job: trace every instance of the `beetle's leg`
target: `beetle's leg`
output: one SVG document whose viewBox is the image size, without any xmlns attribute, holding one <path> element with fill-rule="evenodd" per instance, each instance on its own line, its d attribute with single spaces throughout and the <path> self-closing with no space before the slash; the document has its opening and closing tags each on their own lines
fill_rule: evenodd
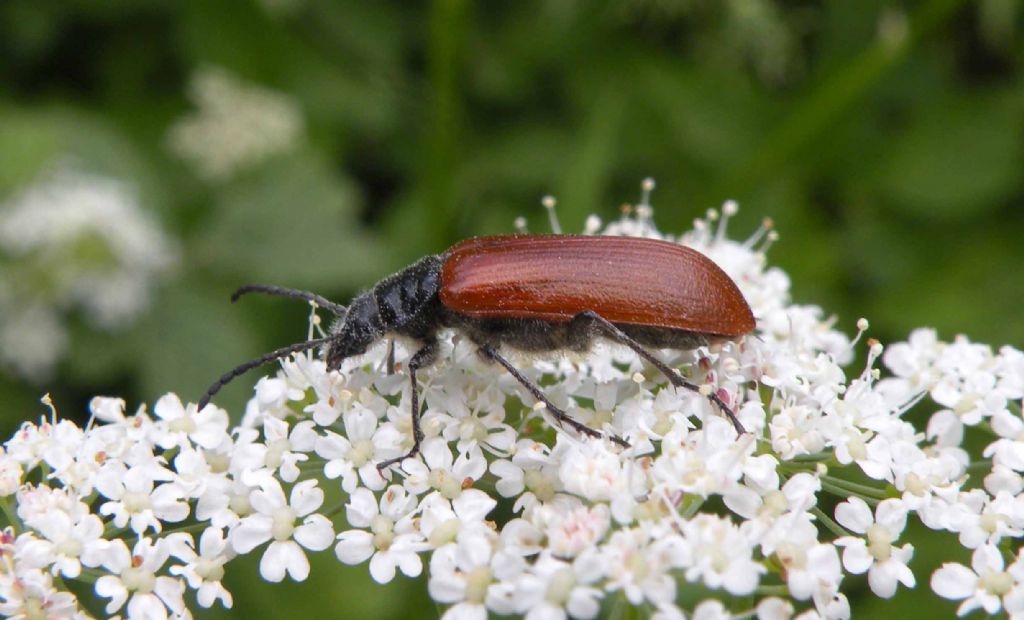
<svg viewBox="0 0 1024 620">
<path fill-rule="evenodd" d="M 389 338 L 386 356 L 384 361 L 379 370 L 383 370 L 389 376 L 394 375 L 396 370 L 395 351 L 395 341 L 393 338 Z"/>
<path fill-rule="evenodd" d="M 431 365 L 435 361 L 438 351 L 437 341 L 431 341 L 414 354 L 407 363 L 410 378 L 411 390 L 411 413 L 413 436 L 413 445 L 409 452 L 401 456 L 386 460 L 377 464 L 377 468 L 379 472 L 392 465 L 401 462 L 407 458 L 413 457 L 419 453 L 421 443 L 424 437 L 420 425 L 420 408 L 416 373 L 417 369 Z"/>
<path fill-rule="evenodd" d="M 386 370 L 388 376 L 395 374 L 395 342 L 393 338 L 388 340 L 388 348 L 386 362 Z"/>
<path fill-rule="evenodd" d="M 536 400 L 543 402 L 548 410 L 560 424 L 566 424 L 578 432 L 592 437 L 599 438 L 605 436 L 600 432 L 574 419 L 550 401 L 539 387 L 528 379 L 506 359 L 491 345 L 485 344 L 479 347 L 480 354 L 486 359 L 495 361 L 505 368 L 515 379 L 531 393 Z M 629 444 L 620 438 L 609 436 L 611 440 L 628 449 Z"/>
<path fill-rule="evenodd" d="M 589 310 L 577 314 L 570 325 L 570 330 L 588 330 L 591 324 L 598 327 L 613 340 L 627 346 L 637 353 L 640 357 L 658 369 L 669 381 L 674 386 L 700 393 L 700 387 L 684 378 L 679 372 L 658 359 L 635 340 L 612 323 L 595 312 Z M 716 393 L 712 392 L 706 396 L 712 402 L 719 407 L 736 429 L 737 433 L 743 435 L 746 431 L 731 409 Z"/>
</svg>

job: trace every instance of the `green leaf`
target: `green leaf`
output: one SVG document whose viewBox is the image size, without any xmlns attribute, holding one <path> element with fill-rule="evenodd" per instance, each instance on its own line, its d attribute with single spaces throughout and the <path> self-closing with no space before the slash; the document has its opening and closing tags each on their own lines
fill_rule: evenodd
<svg viewBox="0 0 1024 620">
<path fill-rule="evenodd" d="M 880 154 L 884 159 L 880 181 L 882 189 L 888 193 L 894 207 L 916 216 L 965 219 L 978 216 L 996 209 L 1017 190 L 1021 181 L 1022 164 L 1021 131 L 1024 126 L 1024 117 L 1021 113 L 1021 97 L 1017 94 L 980 94 L 953 96 L 924 109 L 894 141 L 889 152 Z"/>
<path fill-rule="evenodd" d="M 204 263 L 214 265 L 216 269 L 272 284 L 319 289 L 355 288 L 374 282 L 387 272 L 380 246 L 362 228 L 356 218 L 356 194 L 350 183 L 312 156 L 298 154 L 285 158 L 278 158 L 239 180 L 224 191 L 211 218 L 197 243 Z"/>
<path fill-rule="evenodd" d="M 5 106 L 0 108 L 0 195 L 10 192 L 30 182 L 44 165 L 54 157 L 61 149 L 61 140 L 57 128 L 44 117 L 14 108 Z"/>
<path fill-rule="evenodd" d="M 167 392 L 176 392 L 185 401 L 196 401 L 214 380 L 228 370 L 259 353 L 254 330 L 231 309 L 220 290 L 214 290 L 197 278 L 186 278 L 163 291 L 159 303 L 146 318 L 137 325 L 136 342 L 140 344 L 132 359 L 137 365 L 142 400 L 151 403 Z M 217 402 L 230 410 L 237 422 L 243 401 L 250 396 L 252 383 L 239 382 L 228 389 Z"/>
<path fill-rule="evenodd" d="M 67 166 L 78 170 L 110 177 L 129 183 L 139 194 L 144 207 L 163 207 L 165 199 L 161 183 L 134 143 L 112 123 L 105 118 L 76 108 L 57 106 L 28 111 L 14 108 L 0 108 L 0 194 L 31 182 L 47 167 Z"/>
<path fill-rule="evenodd" d="M 37 421 L 39 416 L 48 414 L 46 407 L 40 404 L 39 399 L 46 390 L 42 388 L 29 387 L 3 374 L 0 374 L 0 402 L 3 406 L 0 410 L 0 434 L 5 440 L 13 434 L 23 421 L 30 420 Z"/>
</svg>

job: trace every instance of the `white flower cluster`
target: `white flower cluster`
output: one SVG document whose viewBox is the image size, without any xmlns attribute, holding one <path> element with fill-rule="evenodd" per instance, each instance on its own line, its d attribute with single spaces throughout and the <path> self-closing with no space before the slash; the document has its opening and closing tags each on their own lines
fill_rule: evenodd
<svg viewBox="0 0 1024 620">
<path fill-rule="evenodd" d="M 167 138 L 171 151 L 191 164 L 198 175 L 210 182 L 225 181 L 239 171 L 256 165 L 276 155 L 289 152 L 303 140 L 304 120 L 298 104 L 287 95 L 240 81 L 222 68 L 208 67 L 195 72 L 190 84 L 190 97 L 198 108 L 195 112 L 178 120 L 170 129 Z"/>
<path fill-rule="evenodd" d="M 142 208 L 134 191 L 121 181 L 64 167 L 53 169 L 39 181 L 0 205 L 0 318 L 0 362 L 31 380 L 47 377 L 65 349 L 68 340 L 62 314 L 80 308 L 91 323 L 106 330 L 125 325 L 149 304 L 153 282 L 173 265 L 177 254 L 173 243 Z"/>
<path fill-rule="evenodd" d="M 908 518 L 950 534 L 951 547 L 975 550 L 971 568 L 948 563 L 930 577 L 938 595 L 962 601 L 961 614 L 976 608 L 1024 619 L 1024 561 L 1016 543 L 1024 531 L 1024 420 L 1024 354 L 1008 346 L 998 351 L 960 339 L 946 344 L 926 329 L 884 352 L 891 376 L 880 380 L 881 344 L 869 343 L 866 368 L 849 379 L 844 370 L 856 343 L 834 330 L 818 308 L 790 304 L 786 274 L 764 267 L 764 229 L 744 244 L 727 240 L 716 211 L 680 240 L 708 254 L 734 277 L 759 319 L 756 335 L 663 358 L 732 404 L 748 433 L 741 436 L 701 393 L 678 392 L 627 350 L 609 346 L 577 359 L 516 359 L 520 368 L 575 418 L 627 440 L 630 448 L 557 429 L 513 378 L 498 366 L 482 363 L 469 343 L 455 336 L 443 339 L 439 364 L 421 374 L 424 440 L 420 454 L 380 474 L 375 465 L 411 448 L 410 389 L 405 374 L 386 375 L 384 345 L 328 374 L 321 360 L 301 355 L 258 383 L 241 426 L 229 429 L 227 413 L 210 404 L 200 412 L 171 394 L 127 416 L 121 399 L 96 398 L 87 428 L 54 419 L 21 427 L 0 456 L 0 503 L 12 521 L 0 540 L 0 613 L 82 618 L 76 599 L 57 585 L 57 577 L 88 580 L 106 604 L 105 612 L 133 618 L 187 617 L 186 590 L 202 606 L 233 603 L 221 579 L 235 555 L 260 553 L 260 574 L 269 582 L 308 577 L 307 553 L 331 549 L 344 564 L 365 564 L 377 583 L 426 572 L 429 592 L 452 620 L 518 613 L 532 619 L 596 617 L 604 606 L 633 605 L 659 618 L 846 618 L 851 611 L 842 587 L 848 575 L 862 575 L 879 598 L 916 585 L 912 546 L 903 539 Z M 604 229 L 611 234 L 656 235 L 645 209 Z M 990 436 L 982 454 L 969 455 L 963 441 L 968 429 Z M 910 406 L 932 407 L 925 431 L 903 419 Z M 324 493 L 343 493 L 343 507 L 327 510 Z M 681 590 L 701 604 L 680 609 Z"/>
</svg>

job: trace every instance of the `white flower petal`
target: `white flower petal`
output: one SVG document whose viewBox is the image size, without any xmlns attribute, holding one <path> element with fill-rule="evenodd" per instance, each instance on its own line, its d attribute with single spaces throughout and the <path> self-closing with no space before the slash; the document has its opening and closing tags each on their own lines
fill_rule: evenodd
<svg viewBox="0 0 1024 620">
<path fill-rule="evenodd" d="M 326 549 L 334 541 L 335 537 L 331 523 L 327 518 L 319 514 L 314 514 L 307 517 L 302 525 L 296 528 L 293 534 L 293 538 L 302 546 L 313 551 L 320 551 Z"/>
<path fill-rule="evenodd" d="M 353 565 L 361 563 L 367 560 L 376 550 L 373 544 L 373 537 L 370 533 L 360 530 L 347 530 L 338 535 L 338 542 L 335 548 L 336 555 L 340 561 L 346 564 Z"/>
<path fill-rule="evenodd" d="M 308 577 L 310 568 L 307 558 L 298 545 L 292 541 L 276 541 L 270 544 L 260 560 L 260 573 L 267 580 L 273 582 L 279 582 L 283 580 L 286 572 L 293 579 L 297 581 L 303 581 Z"/>
<path fill-rule="evenodd" d="M 945 563 L 933 573 L 930 583 L 932 590 L 944 598 L 955 600 L 967 598 L 973 594 L 977 586 L 977 575 L 965 566 L 955 563 Z"/>
<path fill-rule="evenodd" d="M 355 527 L 369 527 L 372 522 L 373 518 L 379 514 L 378 505 L 377 501 L 373 494 L 369 489 L 363 488 L 358 488 L 351 496 L 346 508 L 346 514 L 348 522 Z"/>
<path fill-rule="evenodd" d="M 273 523 L 271 517 L 260 514 L 243 518 L 232 531 L 230 538 L 232 547 L 238 554 L 246 554 L 271 538 Z"/>
<path fill-rule="evenodd" d="M 291 492 L 291 506 L 295 511 L 298 516 L 302 517 L 312 512 L 321 506 L 324 500 L 324 491 L 318 487 L 316 480 L 306 480 L 295 485 Z"/>
<path fill-rule="evenodd" d="M 853 497 L 838 505 L 835 510 L 835 516 L 837 521 L 846 528 L 858 534 L 864 534 L 869 526 L 873 524 L 874 519 L 870 509 L 864 501 L 859 498 Z"/>
<path fill-rule="evenodd" d="M 370 559 L 370 573 L 372 577 L 377 583 L 384 584 L 388 583 L 394 578 L 396 571 L 395 559 L 392 553 L 387 551 L 379 551 Z"/>
</svg>

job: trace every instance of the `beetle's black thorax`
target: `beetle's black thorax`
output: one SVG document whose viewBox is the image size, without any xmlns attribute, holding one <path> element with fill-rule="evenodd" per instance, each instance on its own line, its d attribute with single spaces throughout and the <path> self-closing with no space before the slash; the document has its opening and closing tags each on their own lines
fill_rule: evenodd
<svg viewBox="0 0 1024 620">
<path fill-rule="evenodd" d="M 423 339 L 434 334 L 439 326 L 435 307 L 439 304 L 438 297 L 440 286 L 440 269 L 442 262 L 442 256 L 426 256 L 409 267 L 386 278 L 377 284 L 372 291 L 384 330 L 419 339 Z"/>
</svg>

